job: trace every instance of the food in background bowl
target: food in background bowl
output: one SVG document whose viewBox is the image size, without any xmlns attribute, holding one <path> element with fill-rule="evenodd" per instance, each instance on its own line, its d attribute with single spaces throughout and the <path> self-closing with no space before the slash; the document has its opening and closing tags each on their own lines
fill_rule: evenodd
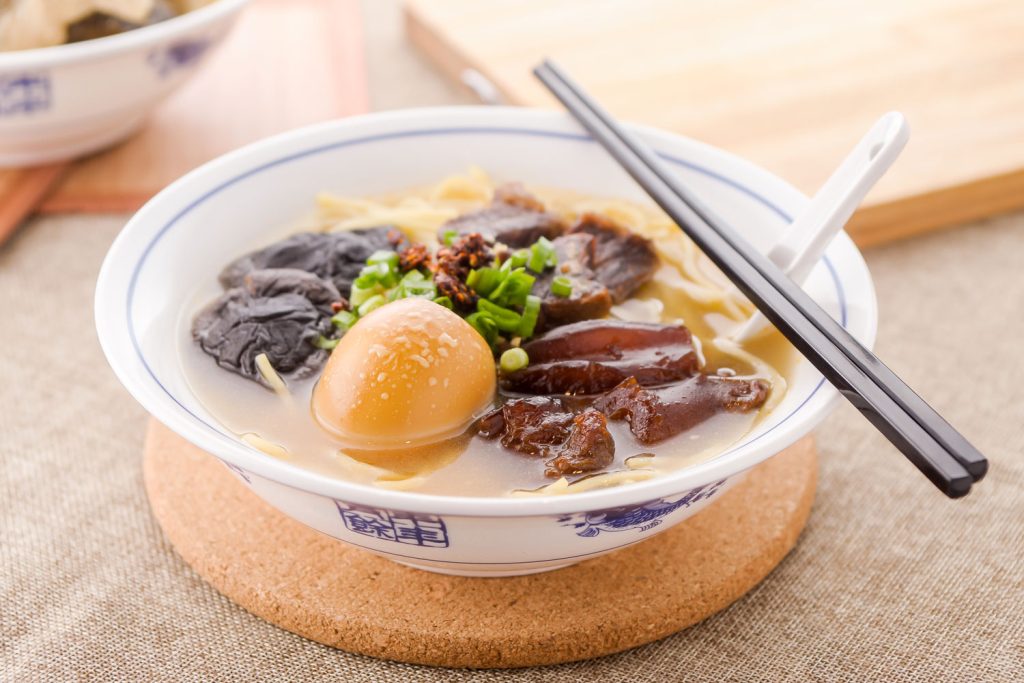
<svg viewBox="0 0 1024 683">
<path fill-rule="evenodd" d="M 102 38 L 161 22 L 208 4 L 215 0 L 7 0 L 0 4 L 0 51 L 33 49 Z"/>
<path fill-rule="evenodd" d="M 157 104 L 191 77 L 225 37 L 248 0 L 52 0 L 16 0 L 12 3 L 0 2 L 0 68 L 0 167 L 34 165 L 73 158 L 108 147 L 137 131 Z M 170 8 L 181 13 L 171 16 L 159 8 Z"/>
<path fill-rule="evenodd" d="M 729 342 L 727 334 L 753 311 L 662 212 L 635 204 L 510 183 L 496 185 L 482 171 L 474 171 L 429 188 L 376 199 L 346 199 L 322 194 L 312 226 L 226 263 L 218 279 L 224 291 L 187 318 L 193 343 L 183 349 L 185 371 L 198 396 L 225 426 L 266 453 L 333 476 L 384 487 L 463 496 L 570 493 L 644 480 L 707 459 L 737 441 L 784 396 L 793 350 L 778 334 L 770 334 L 745 347 Z M 209 356 L 231 374 L 214 371 Z"/>
</svg>

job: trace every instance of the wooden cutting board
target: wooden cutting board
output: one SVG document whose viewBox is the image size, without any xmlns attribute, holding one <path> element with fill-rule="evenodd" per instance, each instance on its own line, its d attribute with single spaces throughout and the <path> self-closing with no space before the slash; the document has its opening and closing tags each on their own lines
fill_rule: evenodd
<svg viewBox="0 0 1024 683">
<path fill-rule="evenodd" d="M 913 132 L 907 149 L 847 227 L 862 246 L 1024 207 L 1024 3 L 1019 0 L 781 0 L 598 0 L 405 0 L 408 37 L 453 78 L 461 79 L 467 68 L 476 69 L 509 103 L 555 107 L 555 102 L 531 76 L 530 70 L 544 55 L 555 58 L 618 117 L 672 130 L 739 154 L 789 180 L 806 193 L 813 193 L 876 118 L 890 109 L 905 112 Z"/>
<path fill-rule="evenodd" d="M 368 103 L 358 0 L 253 0 L 228 39 L 196 76 L 161 105 L 142 132 L 119 146 L 72 164 L 58 180 L 59 167 L 0 172 L 0 202 L 6 207 L 9 202 L 31 203 L 32 197 L 39 197 L 49 184 L 56 184 L 41 208 L 46 211 L 132 211 L 172 181 L 203 162 L 256 139 L 302 125 L 367 111 Z"/>
</svg>

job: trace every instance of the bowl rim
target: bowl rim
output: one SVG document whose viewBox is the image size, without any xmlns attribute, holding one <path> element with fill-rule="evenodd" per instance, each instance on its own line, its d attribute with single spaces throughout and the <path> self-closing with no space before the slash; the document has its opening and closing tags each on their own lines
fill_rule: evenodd
<svg viewBox="0 0 1024 683">
<path fill-rule="evenodd" d="M 759 444 L 732 446 L 710 460 L 641 482 L 561 496 L 513 497 L 453 496 L 384 489 L 336 478 L 272 458 L 214 429 L 179 403 L 152 374 L 139 380 L 129 364 L 118 352 L 132 334 L 119 314 L 130 294 L 123 282 L 125 269 L 141 269 L 142 250 L 128 242 L 137 233 L 153 236 L 162 229 L 160 215 L 180 216 L 198 201 L 194 197 L 209 192 L 230 176 L 245 177 L 259 169 L 302 156 L 311 149 L 334 147 L 358 136 L 359 127 L 380 123 L 405 138 L 410 130 L 437 130 L 419 121 L 424 118 L 449 118 L 464 128 L 470 118 L 484 134 L 489 129 L 543 124 L 584 141 L 589 138 L 566 113 L 517 107 L 461 106 L 420 108 L 367 114 L 303 127 L 254 142 L 196 168 L 157 194 L 129 220 L 109 249 L 98 278 L 95 293 L 95 316 L 99 341 L 109 364 L 124 386 L 151 415 L 191 443 L 229 464 L 285 487 L 334 499 L 396 510 L 475 517 L 528 517 L 558 515 L 633 505 L 677 494 L 732 477 L 768 459 L 812 430 L 834 407 L 838 392 L 821 378 L 806 399 L 785 419 L 797 418 L 775 440 L 784 440 L 789 433 L 798 432 L 794 438 L 773 449 L 771 437 Z M 653 142 L 656 149 L 662 145 L 696 147 L 712 155 L 716 161 L 756 178 L 790 202 L 806 203 L 808 198 L 774 174 L 723 150 L 651 127 L 628 124 L 637 133 Z M 848 235 L 843 231 L 830 248 L 841 249 L 864 274 L 866 287 L 859 295 L 866 305 L 866 328 L 861 341 L 872 347 L 877 330 L 877 301 L 866 263 Z M 726 175 L 720 179 L 749 193 L 786 218 L 792 218 L 773 203 Z M 809 408 L 804 407 L 820 390 L 826 393 Z"/>
<path fill-rule="evenodd" d="M 0 51 L 0 70 L 31 69 L 47 68 L 73 61 L 82 61 L 100 59 L 136 49 L 164 39 L 189 33 L 195 29 L 241 10 L 251 0 L 215 0 L 210 4 L 157 23 L 110 36 L 84 41 L 24 50 Z"/>
</svg>

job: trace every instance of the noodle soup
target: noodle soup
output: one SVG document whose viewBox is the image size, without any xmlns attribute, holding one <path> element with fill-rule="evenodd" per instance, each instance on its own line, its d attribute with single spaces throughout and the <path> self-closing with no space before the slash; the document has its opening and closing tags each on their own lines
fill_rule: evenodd
<svg viewBox="0 0 1024 683">
<path fill-rule="evenodd" d="M 664 215 L 648 207 L 545 188 L 501 186 L 476 169 L 429 187 L 370 200 L 319 195 L 315 213 L 301 222 L 299 233 L 229 263 L 216 284 L 196 292 L 195 306 L 184 312 L 180 340 L 182 365 L 193 391 L 222 424 L 256 449 L 324 474 L 375 486 L 447 495 L 493 496 L 561 494 L 642 480 L 713 457 L 738 440 L 783 398 L 794 351 L 774 330 L 741 347 L 727 337 L 753 310 Z"/>
</svg>

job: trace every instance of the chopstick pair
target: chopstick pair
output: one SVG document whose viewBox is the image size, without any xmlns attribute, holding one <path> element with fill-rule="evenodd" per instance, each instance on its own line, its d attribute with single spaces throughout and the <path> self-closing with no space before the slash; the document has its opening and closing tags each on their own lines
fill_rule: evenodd
<svg viewBox="0 0 1024 683">
<path fill-rule="evenodd" d="M 672 219 L 777 328 L 855 407 L 946 495 L 954 499 L 969 493 L 972 483 L 981 479 L 987 471 L 987 460 L 970 443 L 876 357 L 817 305 L 803 290 L 706 207 L 669 172 L 653 150 L 615 122 L 611 116 L 549 59 L 535 69 L 534 74 Z"/>
</svg>

